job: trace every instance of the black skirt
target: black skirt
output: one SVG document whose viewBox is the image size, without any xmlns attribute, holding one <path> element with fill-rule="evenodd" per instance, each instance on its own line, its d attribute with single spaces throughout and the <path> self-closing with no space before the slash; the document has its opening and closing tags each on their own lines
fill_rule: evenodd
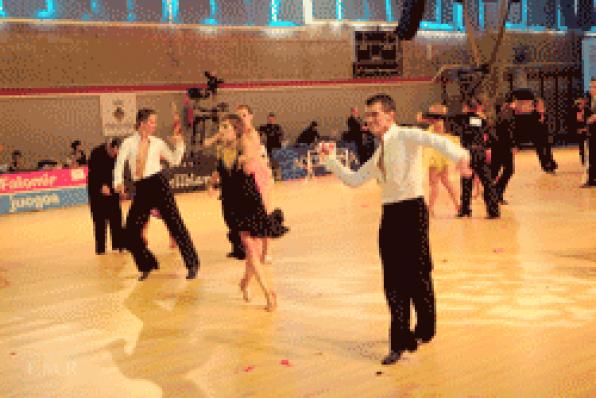
<svg viewBox="0 0 596 398">
<path fill-rule="evenodd" d="M 279 238 L 289 231 L 289 228 L 284 225 L 284 217 L 283 212 L 279 209 L 275 209 L 271 214 L 267 214 L 260 192 L 258 190 L 254 176 L 242 173 L 232 198 L 225 198 L 226 205 L 233 207 L 234 218 L 234 222 L 236 230 L 249 232 L 252 237 L 262 237 Z"/>
</svg>

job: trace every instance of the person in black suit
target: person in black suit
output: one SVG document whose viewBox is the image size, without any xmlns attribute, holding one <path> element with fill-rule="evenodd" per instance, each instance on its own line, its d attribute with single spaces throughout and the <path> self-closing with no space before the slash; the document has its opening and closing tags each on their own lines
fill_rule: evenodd
<svg viewBox="0 0 596 398">
<path fill-rule="evenodd" d="M 82 147 L 82 144 L 80 140 L 76 140 L 71 143 L 71 147 L 72 151 L 69 157 L 69 167 L 79 167 L 87 165 L 88 163 L 86 154 Z"/>
<path fill-rule="evenodd" d="M 545 105 L 544 100 L 540 98 L 536 98 L 534 102 L 534 113 L 535 127 L 533 128 L 534 136 L 534 141 L 535 147 L 540 164 L 543 171 L 553 175 L 558 167 L 557 163 L 554 159 L 552 152 L 552 147 L 547 127 L 545 121 Z"/>
<path fill-rule="evenodd" d="M 492 179 L 496 182 L 495 186 L 498 200 L 500 204 L 507 204 L 503 197 L 508 183 L 514 172 L 514 156 L 517 151 L 517 145 L 514 134 L 514 115 L 510 102 L 505 102 L 499 110 L 497 120 L 495 131 L 495 138 L 491 148 L 492 152 L 491 157 L 491 169 Z"/>
<path fill-rule="evenodd" d="M 351 110 L 351 114 L 347 121 L 348 131 L 345 135 L 344 140 L 350 142 L 354 143 L 359 164 L 362 165 L 368 161 L 376 149 L 374 137 L 368 130 L 366 123 L 360 118 L 358 108 L 353 107 Z"/>
<path fill-rule="evenodd" d="M 302 132 L 297 139 L 296 142 L 297 145 L 301 144 L 312 145 L 316 144 L 319 141 L 320 137 L 318 130 L 318 124 L 316 121 L 312 121 L 306 129 L 302 131 Z"/>
<path fill-rule="evenodd" d="M 576 132 L 580 161 L 582 165 L 585 165 L 586 158 L 585 155 L 585 148 L 587 133 L 587 120 L 586 115 L 590 115 L 589 102 L 589 98 L 580 98 L 575 101 L 570 121 L 571 130 Z"/>
<path fill-rule="evenodd" d="M 272 154 L 273 149 L 280 149 L 282 146 L 282 142 L 284 134 L 283 130 L 280 125 L 276 121 L 276 117 L 274 113 L 269 113 L 267 119 L 267 124 L 259 126 L 259 133 L 264 139 L 269 159 L 273 159 Z"/>
<path fill-rule="evenodd" d="M 8 168 L 8 171 L 12 173 L 14 172 L 18 172 L 23 170 L 23 167 L 21 162 L 22 154 L 20 150 L 14 150 L 11 154 L 11 161 Z"/>
<path fill-rule="evenodd" d="M 95 248 L 96 254 L 101 255 L 105 253 L 106 239 L 106 223 L 109 223 L 111 237 L 112 249 L 122 251 L 124 247 L 122 226 L 122 214 L 120 205 L 119 194 L 114 191 L 113 184 L 113 172 L 117 155 L 122 141 L 118 138 L 113 138 L 109 143 L 100 145 L 93 149 L 90 156 L 88 164 L 88 171 L 87 188 L 91 213 L 94 226 Z"/>
<path fill-rule="evenodd" d="M 242 260 L 246 260 L 246 253 L 236 223 L 237 203 L 239 196 L 237 186 L 240 185 L 242 170 L 238 164 L 238 147 L 240 144 L 236 136 L 230 128 L 232 122 L 226 118 L 220 122 L 219 129 L 215 139 L 219 144 L 217 148 L 217 160 L 216 169 L 213 173 L 209 185 L 210 190 L 216 186 L 220 188 L 221 193 L 219 198 L 222 203 L 222 212 L 225 223 L 229 230 L 227 235 L 231 245 L 231 252 L 226 256 Z"/>
<path fill-rule="evenodd" d="M 487 122 L 480 104 L 477 100 L 467 100 L 463 107 L 463 114 L 459 116 L 459 123 L 461 130 L 461 145 L 469 151 L 471 167 L 473 171 L 473 175 L 469 177 L 462 176 L 461 181 L 461 206 L 457 217 L 471 217 L 471 198 L 473 181 L 474 175 L 478 176 L 483 186 L 484 194 L 484 198 L 487 214 L 487 218 L 492 219 L 499 218 L 500 214 L 496 191 L 491 176 L 491 171 L 486 161 L 487 157 L 487 145 L 491 145 L 491 140 L 485 141 L 485 134 L 488 134 Z"/>
<path fill-rule="evenodd" d="M 276 121 L 276 117 L 274 113 L 269 113 L 267 119 L 267 124 L 259 126 L 259 133 L 264 140 L 271 168 L 274 172 L 274 175 L 279 175 L 281 171 L 279 163 L 273 155 L 273 150 L 282 148 L 282 143 L 284 135 L 284 132 L 282 128 Z"/>
</svg>

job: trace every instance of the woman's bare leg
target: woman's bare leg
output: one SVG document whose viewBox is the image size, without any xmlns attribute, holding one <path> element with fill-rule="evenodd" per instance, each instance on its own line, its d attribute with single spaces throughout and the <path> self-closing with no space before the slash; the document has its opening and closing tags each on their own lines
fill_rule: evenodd
<svg viewBox="0 0 596 398">
<path fill-rule="evenodd" d="M 269 255 L 269 239 L 267 238 L 263 238 L 262 247 L 264 248 L 262 249 L 261 262 L 262 264 L 266 264 L 270 263 L 271 259 Z"/>
<path fill-rule="evenodd" d="M 244 301 L 249 302 L 250 300 L 248 289 L 248 287 L 253 276 L 254 275 L 252 263 L 252 258 L 250 254 L 253 249 L 252 248 L 249 234 L 246 232 L 240 232 L 241 240 L 246 254 L 245 265 L 245 271 L 244 275 L 240 281 L 239 286 L 242 292 Z"/>
<path fill-rule="evenodd" d="M 453 186 L 449 180 L 448 168 L 446 168 L 438 174 L 441 182 L 448 192 L 454 205 L 456 212 L 458 212 L 460 208 L 459 202 L 456 195 L 455 190 Z"/>
<path fill-rule="evenodd" d="M 263 292 L 267 301 L 267 305 L 265 309 L 268 311 L 273 311 L 276 306 L 276 300 L 275 293 L 270 288 L 262 271 L 262 265 L 260 261 L 262 254 L 262 238 L 258 238 L 250 237 L 247 233 L 244 238 L 247 241 L 249 249 L 247 252 L 247 258 L 252 269 L 252 273 Z"/>
</svg>

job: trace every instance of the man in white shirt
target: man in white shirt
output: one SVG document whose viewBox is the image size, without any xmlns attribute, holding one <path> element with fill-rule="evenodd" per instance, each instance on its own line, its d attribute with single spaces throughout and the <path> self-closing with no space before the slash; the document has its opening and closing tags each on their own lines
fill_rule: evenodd
<svg viewBox="0 0 596 398">
<path fill-rule="evenodd" d="M 379 94 L 367 99 L 365 118 L 371 132 L 380 139 L 380 144 L 374 154 L 361 168 L 354 172 L 341 165 L 332 152 L 329 157 L 323 148 L 326 166 L 346 184 L 354 188 L 373 178 L 377 178 L 382 189 L 383 211 L 379 234 L 380 254 L 383 266 L 385 296 L 391 311 L 390 352 L 381 363 L 387 365 L 395 363 L 405 350 L 415 351 L 419 342 L 428 342 L 434 337 L 436 320 L 434 292 L 431 275 L 432 261 L 430 253 L 428 229 L 428 210 L 424 200 L 422 156 L 422 146 L 432 147 L 455 162 L 463 175 L 471 175 L 467 151 L 443 137 L 415 128 L 398 127 L 395 122 L 396 106 L 392 98 L 384 94 Z M 418 318 L 414 333 L 410 329 L 410 301 L 414 306 Z"/>
<path fill-rule="evenodd" d="M 174 238 L 183 258 L 188 271 L 187 279 L 195 279 L 199 266 L 199 260 L 196 250 L 185 225 L 181 217 L 168 181 L 161 171 L 160 158 L 172 165 L 180 165 L 184 152 L 184 143 L 181 135 L 175 134 L 173 138 L 175 143 L 175 152 L 171 151 L 166 143 L 159 138 L 152 136 L 156 129 L 156 114 L 154 110 L 145 108 L 139 110 L 137 114 L 136 133 L 124 140 L 119 151 L 114 172 L 114 186 L 116 191 L 122 193 L 124 164 L 128 161 L 135 184 L 135 194 L 127 218 L 125 230 L 127 245 L 141 274 L 139 281 L 146 279 L 151 271 L 159 268 L 157 260 L 153 254 L 144 243 L 141 232 L 143 227 L 148 220 L 151 209 L 155 208 L 159 211 L 170 234 Z"/>
</svg>

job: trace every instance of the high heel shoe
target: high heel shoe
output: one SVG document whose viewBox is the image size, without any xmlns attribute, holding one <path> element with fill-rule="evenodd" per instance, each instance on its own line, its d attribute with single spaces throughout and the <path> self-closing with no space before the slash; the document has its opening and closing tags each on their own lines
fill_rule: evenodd
<svg viewBox="0 0 596 398">
<path fill-rule="evenodd" d="M 243 299 L 246 302 L 250 302 L 249 292 L 248 292 L 246 280 L 242 278 L 239 284 L 239 287 L 242 293 Z"/>
<path fill-rule="evenodd" d="M 277 307 L 277 300 L 276 293 L 274 292 L 270 292 L 267 307 L 266 305 L 265 310 L 269 312 L 273 312 Z"/>
</svg>

